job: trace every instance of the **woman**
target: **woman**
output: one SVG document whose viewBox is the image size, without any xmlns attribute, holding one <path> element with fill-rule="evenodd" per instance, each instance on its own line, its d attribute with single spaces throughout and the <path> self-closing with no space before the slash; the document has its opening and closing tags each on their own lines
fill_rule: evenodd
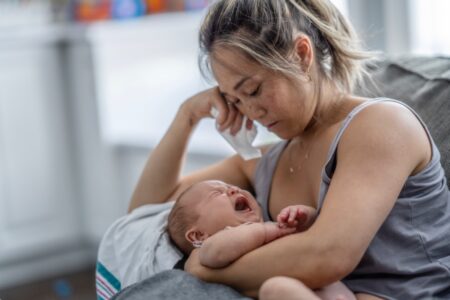
<svg viewBox="0 0 450 300">
<path fill-rule="evenodd" d="M 439 159 L 439 154 L 425 126 L 411 110 L 398 102 L 382 99 L 366 99 L 352 95 L 352 86 L 363 75 L 362 62 L 368 56 L 359 50 L 352 30 L 337 9 L 328 0 L 221 0 L 212 5 L 201 29 L 200 41 L 206 63 L 217 81 L 218 86 L 189 98 L 180 108 L 169 130 L 151 155 L 132 198 L 130 210 L 148 203 L 150 194 L 153 203 L 175 198 L 189 186 L 202 180 L 217 179 L 255 192 L 268 220 L 277 215 L 283 207 L 299 204 L 315 207 L 320 212 L 316 221 L 308 231 L 287 236 L 250 252 L 226 268 L 214 270 L 201 266 L 194 250 L 185 268 L 202 280 L 227 284 L 247 295 L 256 296 L 264 282 L 262 294 L 276 297 L 299 287 L 286 284 L 286 277 L 294 278 L 313 290 L 341 279 L 354 293 L 363 293 L 389 299 L 450 298 L 450 195 Z M 209 117 L 212 106 L 218 109 L 221 129 L 229 128 L 236 133 L 245 114 L 251 120 L 262 124 L 285 141 L 270 147 L 263 147 L 263 158 L 246 162 L 235 156 L 185 177 L 180 177 L 182 162 L 190 136 L 201 119 Z"/>
</svg>

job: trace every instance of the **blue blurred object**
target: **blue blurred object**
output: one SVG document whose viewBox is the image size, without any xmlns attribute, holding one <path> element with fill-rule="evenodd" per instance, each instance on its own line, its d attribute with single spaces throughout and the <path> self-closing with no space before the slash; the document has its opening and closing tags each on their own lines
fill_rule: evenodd
<svg viewBox="0 0 450 300">
<path fill-rule="evenodd" d="M 112 4 L 111 9 L 111 15 L 113 19 L 125 19 L 132 18 L 144 15 L 146 12 L 146 6 L 144 0 L 113 0 L 111 4 Z"/>
<path fill-rule="evenodd" d="M 53 289 L 59 299 L 69 299 L 73 295 L 73 291 L 71 286 L 69 282 L 68 281 L 63 279 L 59 279 L 59 280 L 54 281 L 53 285 Z"/>
</svg>

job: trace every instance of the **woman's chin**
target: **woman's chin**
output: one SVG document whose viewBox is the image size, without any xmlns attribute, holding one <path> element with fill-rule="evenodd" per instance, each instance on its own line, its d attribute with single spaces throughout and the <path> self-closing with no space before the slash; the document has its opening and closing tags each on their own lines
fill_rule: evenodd
<svg viewBox="0 0 450 300">
<path fill-rule="evenodd" d="M 270 127 L 266 128 L 269 129 L 267 130 L 274 134 L 280 138 L 284 140 L 288 140 L 298 135 L 292 130 L 289 129 L 291 128 L 286 128 L 282 122 L 279 122 L 274 125 Z"/>
<path fill-rule="evenodd" d="M 285 140 L 289 140 L 297 136 L 297 135 L 292 132 L 284 131 L 272 131 L 275 135 L 281 139 Z"/>
</svg>

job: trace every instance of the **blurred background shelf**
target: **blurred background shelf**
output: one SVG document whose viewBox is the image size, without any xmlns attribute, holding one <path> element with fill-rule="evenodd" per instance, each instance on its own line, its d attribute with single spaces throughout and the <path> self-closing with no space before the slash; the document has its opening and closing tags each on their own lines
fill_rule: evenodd
<svg viewBox="0 0 450 300">
<path fill-rule="evenodd" d="M 197 49 L 197 32 L 203 12 L 172 12 L 121 21 L 106 20 L 90 23 L 51 23 L 0 29 L 0 286 L 0 290 L 32 281 L 82 269 L 95 264 L 96 250 L 102 235 L 112 221 L 125 213 L 130 194 L 146 156 L 167 126 L 179 103 L 204 87 L 196 65 Z M 187 165 L 187 171 L 215 161 L 231 151 L 219 135 L 213 135 L 212 120 L 204 131 L 210 136 L 202 136 L 202 128 L 193 143 L 191 160 Z"/>
</svg>

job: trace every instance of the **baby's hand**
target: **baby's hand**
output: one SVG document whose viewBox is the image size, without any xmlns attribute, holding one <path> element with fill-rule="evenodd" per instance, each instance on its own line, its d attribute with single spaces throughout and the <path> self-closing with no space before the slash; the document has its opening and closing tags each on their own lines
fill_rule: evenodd
<svg viewBox="0 0 450 300">
<path fill-rule="evenodd" d="M 312 207 L 301 205 L 293 205 L 284 208 L 277 217 L 277 221 L 280 227 L 284 228 L 285 227 L 295 227 L 298 232 L 304 231 L 310 227 L 314 221 L 316 217 L 316 210 Z"/>
</svg>

